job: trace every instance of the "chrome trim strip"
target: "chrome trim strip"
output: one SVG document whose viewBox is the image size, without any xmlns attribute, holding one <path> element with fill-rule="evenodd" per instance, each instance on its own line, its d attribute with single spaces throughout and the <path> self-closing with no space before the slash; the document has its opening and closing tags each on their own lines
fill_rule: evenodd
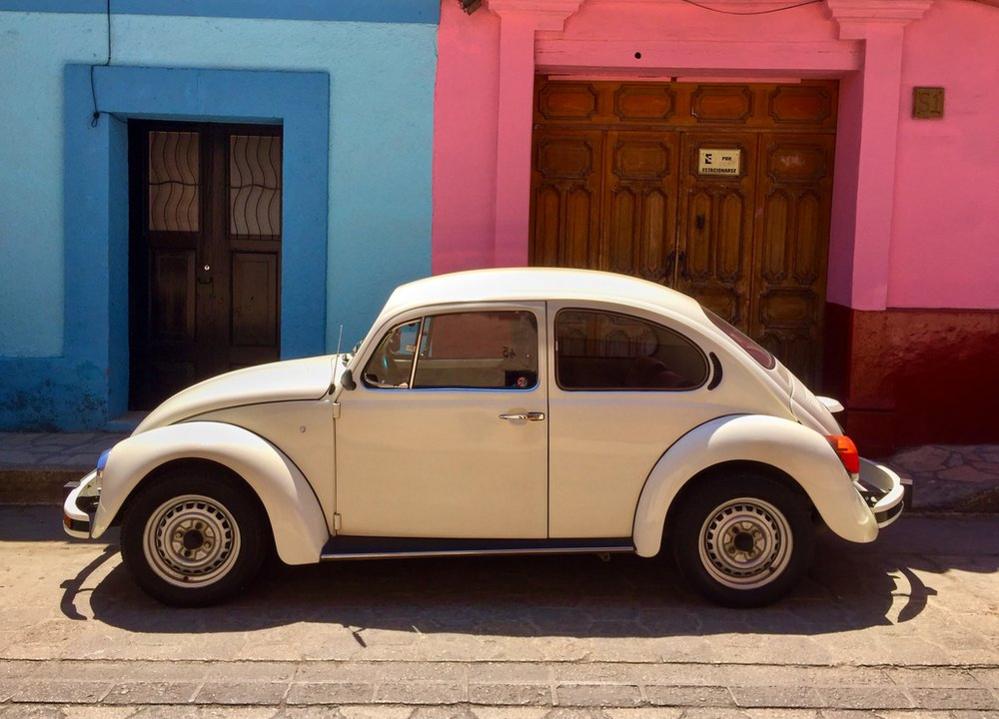
<svg viewBox="0 0 999 719">
<path fill-rule="evenodd" d="M 421 316 L 416 343 L 414 350 L 413 358 L 409 382 L 407 389 L 411 389 L 414 387 L 415 379 L 415 374 L 417 370 L 417 364 L 420 352 L 424 330 L 424 325 L 426 318 Z"/>
<path fill-rule="evenodd" d="M 365 559 L 418 558 L 450 556 L 505 556 L 528 555 L 577 554 L 631 553 L 635 551 L 634 547 L 615 545 L 617 546 L 569 547 L 531 547 L 500 549 L 462 550 L 438 550 L 387 552 L 339 553 L 335 552 L 322 554 L 320 558 L 323 561 Z"/>
</svg>

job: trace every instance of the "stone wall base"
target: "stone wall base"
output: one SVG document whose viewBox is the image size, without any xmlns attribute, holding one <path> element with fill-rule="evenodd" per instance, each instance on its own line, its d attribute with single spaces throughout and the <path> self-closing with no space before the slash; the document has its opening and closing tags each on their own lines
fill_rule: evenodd
<svg viewBox="0 0 999 719">
<path fill-rule="evenodd" d="M 823 393 L 839 398 L 847 409 L 845 427 L 865 455 L 884 456 L 903 446 L 934 443 L 975 444 L 999 442 L 999 310 L 921 309 L 890 309 L 883 311 L 859 311 L 829 302 L 826 306 Z"/>
</svg>

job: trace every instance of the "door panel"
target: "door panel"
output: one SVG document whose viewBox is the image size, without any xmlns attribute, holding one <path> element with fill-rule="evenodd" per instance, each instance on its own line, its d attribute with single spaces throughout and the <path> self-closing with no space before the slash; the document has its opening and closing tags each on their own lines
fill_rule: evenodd
<svg viewBox="0 0 999 719">
<path fill-rule="evenodd" d="M 673 249 L 673 231 L 676 214 L 676 171 L 679 139 L 675 133 L 612 132 L 607 133 L 607 164 L 602 201 L 601 241 L 603 262 L 599 269 L 633 275 L 664 284 L 671 281 L 670 255 Z"/>
<path fill-rule="evenodd" d="M 547 413 L 547 355 L 537 350 L 538 379 L 534 389 L 418 389 L 370 387 L 359 379 L 356 389 L 340 394 L 341 414 L 336 424 L 336 504 L 343 535 L 442 538 L 543 538 L 547 536 L 548 490 L 548 437 L 547 416 L 541 421 L 503 420 L 500 414 Z M 537 322 L 539 348 L 546 346 L 545 306 L 541 302 L 483 306 L 489 310 L 526 310 L 532 312 Z"/>
<path fill-rule="evenodd" d="M 599 242 L 600 193 L 603 141 L 600 133 L 571 132 L 541 133 L 535 137 L 535 149 L 532 214 L 533 237 L 531 261 L 534 265 L 584 268 L 601 266 L 601 250 Z"/>
<path fill-rule="evenodd" d="M 749 134 L 719 134 L 685 133 L 683 139 L 680 203 L 681 207 L 677 245 L 677 289 L 692 296 L 744 331 L 748 328 L 749 294 L 751 279 L 755 175 L 756 171 L 756 136 Z M 739 174 L 733 177 L 701 174 L 699 170 L 699 156 L 702 149 L 738 150 L 741 154 Z"/>
<path fill-rule="evenodd" d="M 148 409 L 189 384 L 230 369 L 278 359 L 280 342 L 281 128 L 184 123 L 153 123 L 129 122 L 130 212 L 130 408 Z"/>
<path fill-rule="evenodd" d="M 763 210 L 756 226 L 754 273 L 756 280 L 748 332 L 777 356 L 807 384 L 819 378 L 822 337 L 820 330 L 825 297 L 834 138 L 830 135 L 778 134 L 761 135 L 761 158 L 757 186 L 757 206 Z"/>
</svg>

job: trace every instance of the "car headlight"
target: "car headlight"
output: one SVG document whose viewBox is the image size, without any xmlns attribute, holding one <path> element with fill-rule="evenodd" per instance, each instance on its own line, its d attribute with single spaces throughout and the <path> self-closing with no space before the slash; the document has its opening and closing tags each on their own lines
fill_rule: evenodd
<svg viewBox="0 0 999 719">
<path fill-rule="evenodd" d="M 100 491 L 104 472 L 111 449 L 105 449 L 100 455 L 97 461 L 96 468 L 96 475 L 93 488 L 98 491 Z"/>
</svg>

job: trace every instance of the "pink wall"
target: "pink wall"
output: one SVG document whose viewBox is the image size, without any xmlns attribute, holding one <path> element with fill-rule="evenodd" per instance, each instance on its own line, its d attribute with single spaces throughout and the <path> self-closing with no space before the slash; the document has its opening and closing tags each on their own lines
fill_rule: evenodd
<svg viewBox="0 0 999 719">
<path fill-rule="evenodd" d="M 903 111 L 899 126 L 894 218 L 890 256 L 889 305 L 901 307 L 999 308 L 999 9 L 963 0 L 937 0 L 922 20 L 907 27 L 903 61 Z M 945 115 L 943 120 L 916 120 L 911 118 L 912 86 L 945 86 Z"/>
<path fill-rule="evenodd" d="M 495 155 L 498 115 L 499 18 L 483 9 L 470 16 L 461 10 L 457 1 L 444 0 L 438 39 L 438 64 L 435 109 L 433 172 L 432 272 L 436 273 L 492 266 L 492 240 L 495 204 Z"/>
<path fill-rule="evenodd" d="M 511 81 L 531 83 L 530 59 L 540 72 L 565 72 L 589 77 L 708 78 L 841 77 L 841 103 L 828 299 L 858 309 L 884 309 L 886 305 L 921 307 L 999 307 L 999 232 L 992 226 L 999 217 L 999 134 L 995 130 L 999 104 L 999 45 L 988 40 L 999 35 L 999 10 L 962 0 L 939 0 L 919 19 L 931 0 L 899 0 L 886 17 L 883 3 L 837 0 L 772 15 L 737 17 L 714 14 L 675 1 L 561 0 L 489 0 L 472 17 L 461 12 L 457 0 L 443 0 L 435 113 L 433 267 L 435 273 L 514 262 L 526 256 L 527 226 L 521 199 L 529 197 L 529 103 L 509 91 Z M 945 120 L 910 120 L 912 84 L 943 85 L 948 89 Z M 524 41 L 523 24 L 543 15 L 542 25 Z"/>
</svg>

